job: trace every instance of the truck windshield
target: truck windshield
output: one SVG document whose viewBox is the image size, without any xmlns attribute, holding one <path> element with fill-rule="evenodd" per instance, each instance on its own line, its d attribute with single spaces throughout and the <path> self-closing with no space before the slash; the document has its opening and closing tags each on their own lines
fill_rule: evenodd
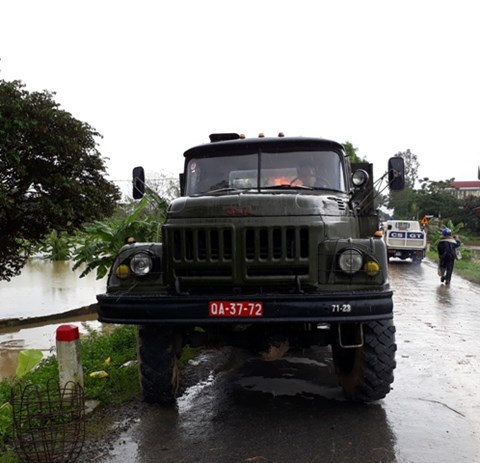
<svg viewBox="0 0 480 463">
<path fill-rule="evenodd" d="M 190 158 L 187 163 L 186 170 L 186 194 L 190 196 L 218 191 L 261 189 L 266 188 L 271 189 L 280 188 L 325 189 L 341 191 L 345 191 L 345 175 L 343 167 L 343 160 L 339 153 L 332 151 L 298 151 L 292 152 L 271 153 L 267 152 L 237 155 L 233 154 L 208 157 Z"/>
</svg>

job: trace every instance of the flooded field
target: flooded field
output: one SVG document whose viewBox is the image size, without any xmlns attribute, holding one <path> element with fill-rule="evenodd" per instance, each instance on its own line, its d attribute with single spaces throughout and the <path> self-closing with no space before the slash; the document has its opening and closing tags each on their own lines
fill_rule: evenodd
<svg viewBox="0 0 480 463">
<path fill-rule="evenodd" d="M 96 302 L 95 295 L 105 290 L 105 280 L 96 280 L 94 272 L 80 279 L 81 270 L 72 271 L 73 263 L 68 261 L 52 262 L 39 258 L 29 260 L 20 276 L 13 278 L 10 282 L 0 281 L 0 319 L 37 317 L 66 311 Z"/>
<path fill-rule="evenodd" d="M 94 272 L 83 278 L 79 278 L 81 270 L 72 271 L 73 263 L 64 261 L 52 262 L 42 259 L 31 259 L 20 275 L 9 282 L 0 281 L 0 320 L 13 319 L 26 319 L 64 313 L 73 309 L 88 306 L 96 302 L 96 294 L 105 290 L 105 280 L 96 280 Z M 90 329 L 97 329 L 99 325 L 94 314 L 77 317 L 73 320 L 66 319 L 14 327 L 0 327 L 0 379 L 13 375 L 16 368 L 18 352 L 23 349 L 41 349 L 46 356 L 55 345 L 55 336 L 56 330 L 62 323 L 76 321 L 81 333 L 85 333 Z"/>
</svg>

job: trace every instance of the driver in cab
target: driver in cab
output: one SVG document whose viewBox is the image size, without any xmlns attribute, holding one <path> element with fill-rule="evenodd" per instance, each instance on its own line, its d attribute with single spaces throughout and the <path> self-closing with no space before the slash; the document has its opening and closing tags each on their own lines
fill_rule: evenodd
<svg viewBox="0 0 480 463">
<path fill-rule="evenodd" d="M 316 169 L 312 166 L 302 166 L 297 169 L 297 177 L 293 179 L 290 183 L 291 186 L 300 186 L 315 187 L 317 179 L 316 174 Z"/>
</svg>

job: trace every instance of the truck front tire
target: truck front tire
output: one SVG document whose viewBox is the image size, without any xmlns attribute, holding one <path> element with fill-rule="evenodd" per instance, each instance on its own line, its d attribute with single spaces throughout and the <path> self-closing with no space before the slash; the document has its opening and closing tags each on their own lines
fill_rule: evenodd
<svg viewBox="0 0 480 463">
<path fill-rule="evenodd" d="M 149 403 L 170 404 L 174 404 L 178 394 L 179 382 L 179 372 L 177 362 L 177 354 L 176 350 L 177 342 L 176 336 L 173 330 L 165 327 L 149 326 L 139 326 L 137 333 L 137 345 L 140 382 L 144 401 Z"/>
<path fill-rule="evenodd" d="M 380 320 L 363 324 L 363 346 L 352 348 L 341 347 L 337 336 L 332 345 L 333 359 L 338 380 L 347 399 L 359 402 L 370 402 L 384 398 L 389 392 L 394 379 L 393 371 L 396 367 L 395 356 L 396 347 L 395 340 L 395 328 L 392 320 Z"/>
</svg>

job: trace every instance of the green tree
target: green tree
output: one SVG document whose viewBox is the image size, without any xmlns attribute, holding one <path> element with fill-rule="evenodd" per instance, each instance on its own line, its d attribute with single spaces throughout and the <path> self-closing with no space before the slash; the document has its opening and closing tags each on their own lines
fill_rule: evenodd
<svg viewBox="0 0 480 463">
<path fill-rule="evenodd" d="M 369 162 L 364 158 L 359 157 L 357 152 L 358 150 L 359 149 L 354 147 L 352 143 L 348 141 L 342 144 L 346 152 L 347 156 L 349 156 L 351 162 L 354 163 Z"/>
<path fill-rule="evenodd" d="M 415 185 L 418 178 L 418 173 L 419 163 L 416 155 L 411 152 L 409 148 L 406 151 L 395 154 L 396 157 L 403 157 L 405 168 L 405 188 L 401 191 L 390 191 L 388 202 L 388 207 L 394 211 L 394 217 L 398 219 L 414 220 L 419 218 L 419 208 L 416 200 Z"/>
<path fill-rule="evenodd" d="M 120 196 L 118 188 L 104 177 L 106 169 L 104 160 L 97 149 L 96 137 L 102 136 L 89 125 L 76 119 L 69 113 L 61 109 L 52 97 L 56 94 L 47 91 L 39 92 L 28 92 L 21 81 L 8 82 L 0 79 L 0 231 L 2 243 L 0 250 L 0 280 L 8 280 L 20 272 L 30 251 L 30 246 L 39 242 L 52 231 L 71 231 L 86 223 L 109 215 Z"/>
<path fill-rule="evenodd" d="M 456 213 L 462 214 L 462 219 L 465 224 L 465 228 L 475 235 L 480 235 L 480 218 L 479 214 L 480 198 L 473 196 L 468 196 L 463 202 L 462 207 L 458 208 Z M 459 221 L 459 217 L 455 217 L 455 220 Z"/>
<path fill-rule="evenodd" d="M 480 218 L 475 214 L 475 210 L 480 204 L 478 197 L 472 196 L 468 196 L 465 198 L 458 198 L 452 194 L 450 186 L 454 178 L 441 181 L 430 181 L 428 178 L 420 179 L 421 188 L 416 191 L 416 201 L 419 207 L 420 212 L 420 216 L 428 215 L 432 215 L 436 217 L 441 221 L 446 220 L 450 220 L 454 223 L 460 223 L 464 224 L 466 230 L 474 234 L 478 234 L 480 230 Z"/>
<path fill-rule="evenodd" d="M 397 219 L 413 220 L 417 219 L 417 207 L 416 200 L 415 191 L 409 188 L 406 188 L 400 191 L 390 191 L 388 198 L 387 207 L 393 211 L 393 216 Z"/>
<path fill-rule="evenodd" d="M 449 192 L 445 190 L 450 184 L 452 180 L 438 181 L 430 181 L 428 178 L 420 179 L 421 188 L 415 191 L 415 200 L 419 209 L 419 216 L 432 215 L 440 219 L 443 217 L 450 217 L 459 209 L 459 201 Z"/>
<path fill-rule="evenodd" d="M 395 156 L 401 157 L 404 159 L 405 169 L 405 185 L 406 189 L 414 189 L 416 182 L 418 178 L 418 169 L 420 165 L 417 156 L 410 151 L 408 148 L 405 152 L 398 152 Z"/>
</svg>

